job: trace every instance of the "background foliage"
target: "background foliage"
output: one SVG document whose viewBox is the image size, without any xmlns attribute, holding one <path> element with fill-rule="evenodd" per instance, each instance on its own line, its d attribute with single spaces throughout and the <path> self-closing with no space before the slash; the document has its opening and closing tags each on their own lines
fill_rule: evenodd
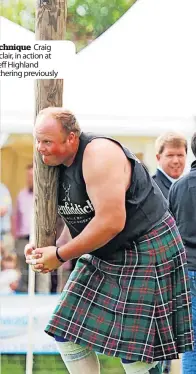
<svg viewBox="0 0 196 374">
<path fill-rule="evenodd" d="M 68 0 L 67 34 L 65 38 L 74 41 L 78 51 L 85 46 L 102 33 L 127 11 L 136 0 Z M 35 0 L 1 0 L 1 15 L 22 26 L 34 32 L 35 16 Z"/>
</svg>

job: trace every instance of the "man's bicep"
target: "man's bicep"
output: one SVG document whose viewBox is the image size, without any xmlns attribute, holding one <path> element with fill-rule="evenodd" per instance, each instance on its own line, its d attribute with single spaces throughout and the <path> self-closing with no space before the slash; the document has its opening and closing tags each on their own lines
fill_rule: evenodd
<svg viewBox="0 0 196 374">
<path fill-rule="evenodd" d="M 84 177 L 86 184 L 87 192 L 94 206 L 96 212 L 107 208 L 107 210 L 119 209 L 119 205 L 124 210 L 125 202 L 125 197 L 126 191 L 125 187 L 124 164 L 124 157 L 117 157 L 117 155 L 109 150 L 109 152 L 106 150 L 101 156 L 97 156 L 97 154 L 94 154 L 94 157 L 87 157 L 84 163 L 84 167 L 83 171 Z"/>
</svg>

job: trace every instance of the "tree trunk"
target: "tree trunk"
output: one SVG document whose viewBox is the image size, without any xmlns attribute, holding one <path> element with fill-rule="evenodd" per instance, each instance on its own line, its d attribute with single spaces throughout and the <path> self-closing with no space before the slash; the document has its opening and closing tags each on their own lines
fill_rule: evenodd
<svg viewBox="0 0 196 374">
<path fill-rule="evenodd" d="M 51 167 L 44 165 L 39 154 L 35 148 L 34 153 L 34 194 L 35 198 L 34 205 L 34 234 L 36 247 L 55 245 L 56 233 L 57 207 L 57 201 L 58 171 L 58 167 Z M 36 20 L 35 35 L 37 40 L 65 40 L 67 8 L 66 0 L 39 0 L 37 4 L 36 13 Z M 36 80 L 35 85 L 35 95 L 36 103 L 35 114 L 37 115 L 40 110 L 50 106 L 62 107 L 63 95 L 63 80 L 59 79 L 55 80 Z"/>
</svg>

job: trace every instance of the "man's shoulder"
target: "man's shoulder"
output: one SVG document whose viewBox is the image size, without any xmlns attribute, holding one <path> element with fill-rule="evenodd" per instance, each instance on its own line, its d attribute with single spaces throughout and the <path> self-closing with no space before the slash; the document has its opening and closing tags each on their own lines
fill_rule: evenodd
<svg viewBox="0 0 196 374">
<path fill-rule="evenodd" d="M 116 161 L 119 157 L 119 162 L 125 157 L 125 153 L 123 149 L 123 146 L 118 142 L 111 138 L 103 137 L 98 137 L 100 138 L 95 138 L 90 141 L 87 145 L 84 151 L 84 157 L 90 157 L 91 162 L 94 162 L 94 158 L 96 157 L 101 158 L 101 157 L 107 159 L 105 160 L 109 162 Z"/>
<path fill-rule="evenodd" d="M 169 185 L 171 184 L 170 180 L 167 177 L 161 170 L 157 169 L 155 174 L 151 177 L 157 182 L 163 182 L 168 184 Z"/>
<path fill-rule="evenodd" d="M 183 176 L 179 179 L 173 183 L 172 188 L 178 190 L 176 189 L 180 189 L 184 186 L 187 186 L 189 183 L 189 181 L 191 177 L 191 173 L 189 172 Z"/>
<path fill-rule="evenodd" d="M 162 170 L 156 169 L 156 171 L 152 176 L 153 179 L 159 179 L 163 177 L 165 175 L 160 171 Z"/>
</svg>

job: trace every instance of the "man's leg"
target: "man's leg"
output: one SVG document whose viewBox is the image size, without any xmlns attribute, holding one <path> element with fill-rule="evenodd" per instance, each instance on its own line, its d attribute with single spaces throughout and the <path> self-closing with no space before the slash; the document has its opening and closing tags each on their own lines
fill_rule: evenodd
<svg viewBox="0 0 196 374">
<path fill-rule="evenodd" d="M 121 360 L 122 362 L 122 364 L 126 374 L 160 374 L 162 370 L 161 371 L 161 366 L 159 363 L 155 362 L 151 364 L 147 364 L 142 362 L 129 362 L 125 360 Z"/>
<path fill-rule="evenodd" d="M 21 239 L 17 239 L 15 243 L 15 248 L 17 256 L 19 270 L 21 271 L 21 276 L 19 284 L 17 288 L 18 293 L 19 292 L 26 293 L 28 292 L 28 275 L 29 267 L 26 261 L 24 254 L 24 248 L 29 241 L 27 239 L 19 238 Z"/>
<path fill-rule="evenodd" d="M 68 341 L 62 341 L 61 339 L 55 338 L 58 349 L 65 364 L 70 374 L 100 374 L 100 367 L 98 359 L 96 353 L 86 348 Z"/>
<path fill-rule="evenodd" d="M 65 364 L 70 374 L 100 374 L 100 367 L 98 359 L 96 353 L 88 349 L 77 344 L 75 344 L 62 338 L 55 337 L 56 342 L 58 349 Z M 151 364 L 148 364 L 140 362 L 131 362 L 126 360 L 122 360 L 122 364 L 126 374 L 161 374 L 161 369 L 160 371 L 161 366 L 159 363 L 155 362 Z"/>
<path fill-rule="evenodd" d="M 163 374 L 170 374 L 171 370 L 171 362 L 173 361 L 169 360 L 165 360 L 163 363 Z"/>
</svg>

